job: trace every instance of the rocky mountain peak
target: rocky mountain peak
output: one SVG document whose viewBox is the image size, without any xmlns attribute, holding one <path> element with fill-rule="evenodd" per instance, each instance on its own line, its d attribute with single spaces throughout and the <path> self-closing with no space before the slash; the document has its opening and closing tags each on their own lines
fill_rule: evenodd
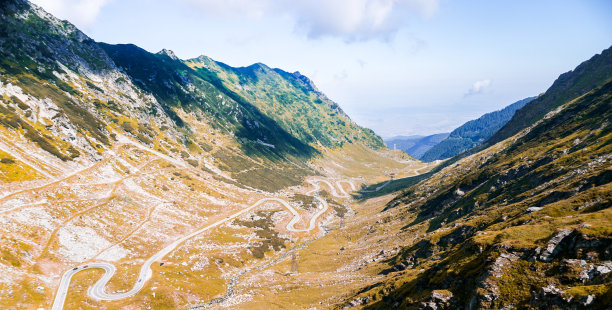
<svg viewBox="0 0 612 310">
<path fill-rule="evenodd" d="M 295 71 L 295 72 L 291 74 L 299 81 L 300 81 L 303 86 L 310 90 L 319 94 L 322 94 L 316 86 L 313 81 L 308 78 L 307 76 L 303 75 L 298 71 Z"/>
<path fill-rule="evenodd" d="M 179 59 L 172 50 L 166 49 L 165 48 L 158 52 L 158 54 L 163 55 L 165 55 L 169 57 L 174 60 L 179 60 Z"/>
</svg>

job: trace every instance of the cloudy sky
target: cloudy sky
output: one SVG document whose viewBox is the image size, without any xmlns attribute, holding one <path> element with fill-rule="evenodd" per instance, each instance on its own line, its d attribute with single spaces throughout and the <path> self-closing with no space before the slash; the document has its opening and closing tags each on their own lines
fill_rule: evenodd
<svg viewBox="0 0 612 310">
<path fill-rule="evenodd" d="M 299 71 L 314 80 L 318 87 L 334 100 L 359 124 L 373 129 L 382 136 L 428 134 L 450 131 L 464 122 L 522 99 L 545 91 L 559 74 L 569 70 L 612 44 L 612 0 L 515 0 L 511 1 L 433 0 L 93 0 L 32 0 L 50 12 L 75 24 L 95 40 L 111 43 L 134 43 L 154 53 L 166 47 L 184 59 L 196 57 L 203 54 L 233 66 L 246 66 L 258 61 L 290 72 Z"/>
</svg>

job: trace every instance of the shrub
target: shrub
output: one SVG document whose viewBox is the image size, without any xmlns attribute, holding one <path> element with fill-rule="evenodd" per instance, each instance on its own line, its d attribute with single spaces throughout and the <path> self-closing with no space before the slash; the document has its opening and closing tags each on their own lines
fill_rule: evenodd
<svg viewBox="0 0 612 310">
<path fill-rule="evenodd" d="M 0 158 L 0 163 L 7 164 L 12 164 L 16 161 L 10 158 L 2 158 L 1 160 Z"/>
</svg>

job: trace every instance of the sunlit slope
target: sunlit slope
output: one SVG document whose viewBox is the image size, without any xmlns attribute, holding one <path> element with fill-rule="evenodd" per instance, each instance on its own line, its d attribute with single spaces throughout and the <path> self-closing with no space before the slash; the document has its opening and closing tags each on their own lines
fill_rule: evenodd
<svg viewBox="0 0 612 310">
<path fill-rule="evenodd" d="M 289 73 L 279 69 L 272 69 L 263 64 L 259 63 L 247 67 L 233 68 L 204 56 L 188 60 L 184 62 L 203 76 L 222 82 L 223 87 L 229 89 L 257 107 L 261 111 L 273 119 L 284 129 L 302 141 L 314 146 L 333 147 L 341 146 L 347 143 L 361 143 L 372 148 L 379 148 L 384 146 L 383 140 L 370 130 L 356 125 L 342 110 L 337 104 L 329 99 L 317 89 L 312 81 L 298 72 Z"/>
<path fill-rule="evenodd" d="M 78 271 L 66 292 L 65 308 L 182 308 L 207 302 L 225 295 L 233 278 L 246 271 L 272 264 L 290 250 L 325 234 L 323 227 L 352 213 L 346 204 L 352 192 L 370 177 L 390 171 L 415 172 L 414 162 L 377 145 L 378 136 L 355 125 L 329 101 L 316 107 L 305 101 L 295 101 L 293 110 L 283 112 L 283 118 L 302 120 L 294 128 L 274 117 L 275 110 L 266 110 L 240 93 L 226 86 L 220 78 L 185 65 L 168 50 L 153 54 L 132 45 L 109 45 L 96 42 L 65 21 L 60 20 L 24 0 L 3 1 L 0 7 L 0 273 L 0 308 L 50 308 L 55 300 L 63 273 L 94 263 L 110 264 L 118 270 L 106 287 L 107 292 L 129 291 L 139 279 L 139 271 L 147 260 L 178 240 L 190 236 L 165 256 L 151 265 L 153 276 L 135 296 L 110 302 L 88 298 L 87 290 L 102 274 L 97 270 Z M 326 127 L 321 139 L 309 140 L 299 133 Z M 284 95 L 305 96 L 303 88 L 284 88 Z M 301 113 L 322 119 L 321 123 L 305 124 Z M 321 178 L 329 188 L 319 191 L 310 181 Z M 191 237 L 193 233 L 215 223 L 220 224 Z M 331 140 L 322 139 L 333 133 Z"/>
<path fill-rule="evenodd" d="M 348 118 L 337 105 L 329 100 L 304 76 L 270 69 L 260 64 L 248 69 L 236 69 L 224 66 L 224 71 L 209 69 L 180 60 L 167 50 L 154 54 L 133 45 L 112 45 L 95 42 L 66 21 L 60 21 L 36 6 L 21 0 L 12 0 L 3 5 L 1 15 L 0 118 L 0 128 L 9 142 L 0 149 L 14 156 L 36 152 L 36 159 L 17 158 L 16 170 L 5 178 L 18 181 L 47 176 L 59 176 L 65 171 L 98 162 L 117 142 L 117 136 L 126 136 L 167 156 L 186 161 L 192 166 L 218 174 L 220 178 L 249 187 L 273 191 L 302 182 L 304 176 L 315 173 L 309 161 L 337 148 L 364 145 L 366 153 L 383 147 L 382 142 L 371 130 L 359 127 Z M 247 81 L 242 89 L 227 81 L 230 75 Z M 36 173 L 18 168 L 24 165 L 31 167 Z M 5 166 L 10 164 L 11 157 L 6 157 Z M 280 98 L 292 98 L 281 104 Z"/>
<path fill-rule="evenodd" d="M 169 56 L 169 52 L 153 54 L 133 45 L 110 45 L 101 43 L 100 46 L 105 50 L 118 66 L 130 76 L 138 86 L 150 93 L 172 114 L 174 110 L 180 109 L 205 121 L 215 130 L 225 134 L 234 135 L 246 153 L 272 153 L 294 155 L 309 157 L 315 152 L 313 148 L 288 133 L 268 116 L 263 114 L 249 102 L 238 97 L 231 91 L 226 89 L 215 80 L 200 76 L 193 70 L 177 58 Z M 178 125 L 189 131 L 189 124 L 184 122 L 178 115 L 173 115 Z"/>
<path fill-rule="evenodd" d="M 427 301 L 443 308 L 501 308 L 513 305 L 517 307 L 589 307 L 600 310 L 610 306 L 610 274 L 612 234 L 612 186 L 611 154 L 612 148 L 612 82 L 607 82 L 594 90 L 564 105 L 518 135 L 455 163 L 416 185 L 388 203 L 381 214 L 384 225 L 401 225 L 401 230 L 418 236 L 404 244 L 398 254 L 386 260 L 378 274 L 386 277 L 359 295 L 355 302 L 368 304 L 368 308 L 416 308 Z"/>
</svg>

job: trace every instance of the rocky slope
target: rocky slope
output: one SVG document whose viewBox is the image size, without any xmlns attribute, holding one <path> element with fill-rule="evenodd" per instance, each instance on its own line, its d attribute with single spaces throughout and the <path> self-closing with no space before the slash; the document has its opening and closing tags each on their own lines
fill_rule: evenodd
<svg viewBox="0 0 612 310">
<path fill-rule="evenodd" d="M 451 132 L 448 137 L 425 152 L 419 159 L 429 162 L 436 160 L 441 160 L 455 156 L 465 151 L 480 145 L 486 141 L 511 119 L 515 112 L 535 98 L 536 97 L 532 97 L 520 100 L 508 106 L 503 109 L 485 114 L 477 119 L 467 122 Z"/>
<path fill-rule="evenodd" d="M 349 304 L 367 304 L 367 309 L 382 308 L 446 309 L 573 308 L 607 309 L 611 306 L 612 244 L 611 218 L 612 192 L 611 148 L 612 134 L 612 82 L 608 81 L 589 92 L 560 106 L 530 127 L 516 135 L 482 151 L 457 161 L 388 202 L 382 211 L 379 229 L 403 223 L 397 235 L 406 235 L 411 241 L 403 243 L 397 254 L 387 258 L 377 272 L 385 278 L 363 289 Z"/>
<path fill-rule="evenodd" d="M 52 308 L 64 273 L 75 271 L 63 300 L 64 309 L 168 309 L 210 306 L 221 308 L 332 308 L 356 306 L 370 308 L 520 308 L 573 307 L 610 308 L 611 232 L 610 218 L 611 84 L 608 80 L 558 104 L 555 110 L 518 134 L 463 159 L 456 158 L 428 173 L 432 166 L 384 148 L 381 138 L 355 124 L 304 76 L 256 64 L 246 68 L 233 68 L 203 57 L 182 62 L 168 49 L 154 54 L 132 45 L 109 45 L 93 41 L 71 25 L 22 0 L 6 0 L 0 7 L 0 273 L 0 309 Z M 89 269 L 94 262 L 117 268 L 104 290 L 113 297 L 142 285 L 134 295 L 112 300 L 93 299 L 87 290 L 103 275 L 101 269 Z M 599 76 L 599 66 L 585 66 L 579 76 Z M 144 265 L 150 273 L 140 273 Z"/>
<path fill-rule="evenodd" d="M 366 180 L 390 171 L 406 176 L 429 167 L 385 148 L 381 139 L 371 131 L 357 126 L 306 77 L 256 65 L 254 71 L 224 66 L 225 73 L 175 58 L 171 50 L 153 54 L 132 45 L 110 45 L 93 41 L 68 22 L 59 20 L 24 0 L 6 0 L 0 4 L 0 273 L 0 309 L 51 308 L 58 297 L 66 309 L 179 308 L 202 304 L 226 294 L 234 278 L 247 271 L 274 265 L 294 248 L 319 237 L 326 232 L 318 225 L 327 225 L 351 214 L 344 191 L 358 188 Z M 146 282 L 136 295 L 105 302 L 89 297 L 86 291 L 101 274 L 101 269 L 84 269 L 95 262 L 118 269 L 104 289 L 110 294 L 129 291 L 135 284 Z M 77 269 L 64 300 L 58 292 L 63 273 Z M 150 257 L 159 257 L 150 265 L 151 277 L 139 278 L 139 270 Z M 243 79 L 238 83 L 231 82 L 231 75 Z M 317 179 L 325 189 L 316 189 Z"/>
<path fill-rule="evenodd" d="M 68 22 L 58 20 L 25 0 L 6 1 L 1 10 L 0 50 L 3 101 L 1 125 L 9 131 L 19 131 L 26 139 L 65 162 L 80 162 L 84 164 L 99 161 L 102 153 L 113 145 L 117 134 L 126 135 L 167 155 L 190 160 L 191 164 L 210 170 L 219 167 L 235 179 L 248 186 L 274 191 L 284 186 L 298 184 L 304 175 L 314 173 L 306 163 L 326 150 L 341 147 L 347 143 L 363 144 L 369 148 L 378 149 L 384 146 L 382 140 L 371 131 L 354 124 L 336 104 L 320 93 L 309 79 L 299 74 L 291 74 L 259 64 L 246 68 L 231 68 L 204 57 L 198 60 L 182 61 L 167 49 L 155 55 L 133 45 L 110 45 L 93 41 Z M 279 180 L 271 183 L 257 181 L 264 175 Z"/>
<path fill-rule="evenodd" d="M 300 250 L 298 259 L 284 261 L 260 274 L 247 275 L 236 288 L 246 296 L 257 296 L 239 307 L 264 308 L 272 303 L 284 307 L 304 309 L 308 308 L 419 309 L 610 309 L 612 264 L 611 196 L 612 81 L 601 80 L 598 86 L 586 94 L 570 99 L 521 132 L 496 144 L 453 159 L 427 173 L 406 177 L 389 176 L 372 180 L 373 185 L 354 195 L 355 200 L 348 204 L 355 214 L 329 226 L 328 234 Z M 287 274 L 295 264 L 300 272 Z"/>
</svg>

